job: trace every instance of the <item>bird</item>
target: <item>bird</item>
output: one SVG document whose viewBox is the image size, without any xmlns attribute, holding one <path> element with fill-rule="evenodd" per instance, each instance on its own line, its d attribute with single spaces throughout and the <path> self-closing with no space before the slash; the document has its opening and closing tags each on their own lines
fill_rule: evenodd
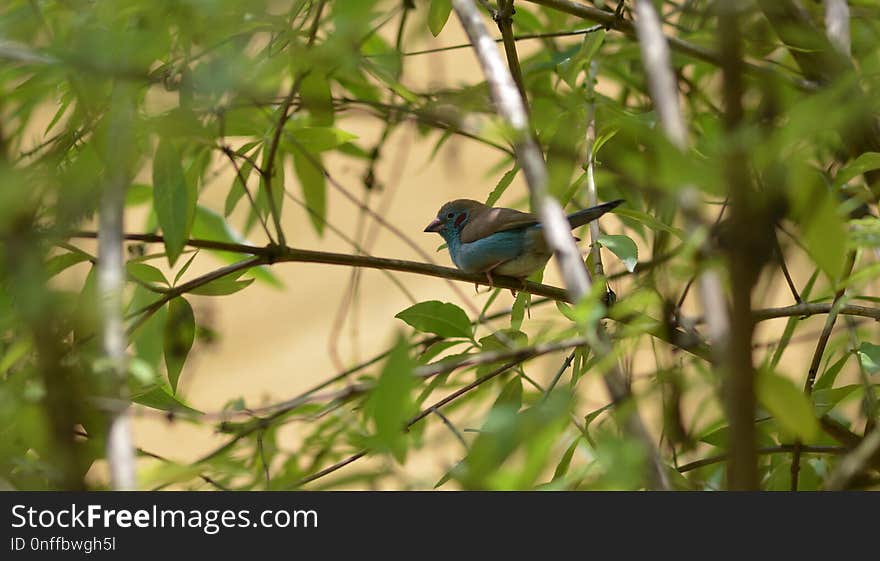
<svg viewBox="0 0 880 561">
<path fill-rule="evenodd" d="M 535 215 L 509 208 L 487 206 L 477 201 L 468 199 L 457 199 L 444 204 L 424 231 L 440 234 L 446 242 L 451 259 L 457 268 L 467 273 L 485 273 L 491 285 L 493 274 L 512 276 L 522 280 L 543 267 L 552 255 L 552 250 L 547 246 L 540 221 Z M 574 212 L 567 217 L 572 229 L 589 223 L 623 203 L 623 198 Z"/>
</svg>

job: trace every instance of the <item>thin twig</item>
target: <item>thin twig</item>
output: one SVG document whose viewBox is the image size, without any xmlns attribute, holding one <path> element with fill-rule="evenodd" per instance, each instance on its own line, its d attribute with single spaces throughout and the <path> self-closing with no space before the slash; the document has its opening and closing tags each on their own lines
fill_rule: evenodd
<svg viewBox="0 0 880 561">
<path fill-rule="evenodd" d="M 679 473 L 684 473 L 710 465 L 727 461 L 729 454 L 719 454 L 682 465 L 678 469 Z M 830 454 L 834 455 L 846 453 L 848 449 L 844 447 L 832 446 L 803 446 L 802 449 L 804 453 L 826 454 Z M 781 445 L 777 446 L 759 448 L 755 451 L 760 455 L 765 455 L 779 453 L 785 453 L 793 451 L 795 445 Z"/>
<path fill-rule="evenodd" d="M 253 211 L 257 217 L 270 243 L 276 243 L 270 232 L 264 217 L 257 207 L 256 202 L 249 189 L 237 161 L 235 159 L 235 152 L 228 146 L 223 145 L 218 147 L 221 152 L 229 159 L 236 173 L 236 176 L 246 195 Z M 257 165 L 255 169 L 259 169 Z"/>
<path fill-rule="evenodd" d="M 836 292 L 822 331 L 817 342 L 804 385 L 804 391 L 809 397 L 812 393 L 814 384 L 823 355 L 836 321 L 846 290 L 844 284 Z M 791 490 L 797 491 L 800 467 L 800 459 L 802 448 L 801 442 L 797 442 L 793 451 L 791 467 Z M 855 251 L 849 251 L 844 268 L 840 278 L 841 282 L 851 274 L 855 264 Z"/>
<path fill-rule="evenodd" d="M 512 40 L 516 42 L 526 40 L 555 38 L 564 37 L 579 36 L 594 33 L 599 31 L 605 29 L 604 25 L 599 24 L 586 28 L 573 30 L 569 31 L 542 33 L 520 34 L 514 35 Z M 404 57 L 421 55 L 456 50 L 466 49 L 471 47 L 470 43 L 461 44 L 415 51 L 405 52 L 400 55 Z M 504 43 L 504 38 L 498 38 L 494 40 L 497 43 Z"/>
</svg>

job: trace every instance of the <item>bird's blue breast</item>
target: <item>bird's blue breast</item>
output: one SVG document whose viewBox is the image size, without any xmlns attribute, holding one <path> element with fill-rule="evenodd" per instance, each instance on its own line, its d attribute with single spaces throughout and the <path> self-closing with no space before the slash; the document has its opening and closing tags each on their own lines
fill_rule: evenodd
<svg viewBox="0 0 880 561">
<path fill-rule="evenodd" d="M 525 229 L 515 229 L 496 233 L 469 243 L 462 243 L 456 233 L 447 240 L 451 258 L 457 267 L 463 271 L 473 273 L 486 271 L 495 267 L 502 263 L 515 259 L 520 256 L 533 250 L 533 236 Z"/>
</svg>

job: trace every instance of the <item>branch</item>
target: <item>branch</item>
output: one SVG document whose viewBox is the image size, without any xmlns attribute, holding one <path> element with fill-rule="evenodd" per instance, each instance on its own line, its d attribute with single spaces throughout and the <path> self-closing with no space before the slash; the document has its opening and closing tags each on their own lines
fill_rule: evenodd
<svg viewBox="0 0 880 561">
<path fill-rule="evenodd" d="M 725 461 L 729 458 L 727 454 L 720 454 L 682 465 L 677 469 L 681 474 L 690 471 Z M 807 453 L 826 454 L 842 454 L 846 453 L 848 449 L 844 447 L 830 446 L 803 446 L 802 450 Z M 757 454 L 761 455 L 765 455 L 777 453 L 785 453 L 793 451 L 795 445 L 782 445 L 778 446 L 768 447 L 757 449 Z"/>
<path fill-rule="evenodd" d="M 857 448 L 842 459 L 829 477 L 824 487 L 829 490 L 841 490 L 847 488 L 851 480 L 866 468 L 880 449 L 880 430 L 875 429 L 867 436 L 862 441 Z"/>
<path fill-rule="evenodd" d="M 513 36 L 512 40 L 516 42 L 525 40 L 568 37 L 584 35 L 596 32 L 605 29 L 604 25 L 599 24 L 586 28 L 567 31 L 539 33 L 517 34 Z M 406 57 L 471 48 L 471 44 L 467 43 L 414 51 L 402 52 L 401 56 Z M 504 43 L 504 38 L 493 39 L 497 43 Z M 365 55 L 368 57 L 382 55 Z"/>
<path fill-rule="evenodd" d="M 834 303 L 802 303 L 794 305 L 782 307 L 755 310 L 752 312 L 754 321 L 758 322 L 776 318 L 786 317 L 801 316 L 805 317 L 820 314 L 826 314 L 831 313 L 834 308 Z M 867 307 L 858 305 L 847 304 L 838 307 L 835 313 L 844 315 L 864 317 L 880 321 L 880 309 Z"/>
<path fill-rule="evenodd" d="M 499 0 L 499 9 L 494 17 L 497 25 L 502 35 L 502 40 L 509 68 L 513 79 L 519 91 L 526 110 L 528 110 L 528 100 L 521 68 L 516 48 L 515 38 L 513 32 L 512 24 L 513 20 L 514 4 L 513 0 Z"/>
<path fill-rule="evenodd" d="M 513 135 L 513 143 L 518 162 L 524 173 L 531 198 L 532 205 L 540 219 L 548 247 L 552 250 L 572 301 L 577 302 L 590 292 L 590 282 L 561 206 L 549 193 L 547 187 L 547 172 L 543 157 L 532 135 L 523 99 L 502 60 L 472 0 L 452 0 L 453 7 L 474 49 L 486 79 L 496 110 Z M 651 459 L 650 484 L 652 488 L 667 489 L 669 485 L 655 446 L 636 411 L 631 411 L 626 419 L 627 431 L 642 443 Z M 631 398 L 630 390 L 616 365 L 604 378 L 608 392 L 616 406 Z M 601 351 L 611 351 L 604 328 L 598 324 L 596 334 Z"/>
</svg>

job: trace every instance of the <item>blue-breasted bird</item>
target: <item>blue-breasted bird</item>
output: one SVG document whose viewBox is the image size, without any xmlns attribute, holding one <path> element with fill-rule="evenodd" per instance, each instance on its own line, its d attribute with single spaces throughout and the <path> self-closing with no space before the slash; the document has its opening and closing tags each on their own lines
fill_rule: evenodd
<svg viewBox="0 0 880 561">
<path fill-rule="evenodd" d="M 474 200 L 458 199 L 444 204 L 435 218 L 423 231 L 439 233 L 447 243 L 452 261 L 460 270 L 471 273 L 485 273 L 491 284 L 493 274 L 506 275 L 523 279 L 543 267 L 553 253 L 547 246 L 539 219 L 535 215 L 508 208 L 492 208 Z M 616 200 L 569 214 L 568 219 L 572 229 L 591 222 L 621 204 L 624 200 Z"/>
</svg>

